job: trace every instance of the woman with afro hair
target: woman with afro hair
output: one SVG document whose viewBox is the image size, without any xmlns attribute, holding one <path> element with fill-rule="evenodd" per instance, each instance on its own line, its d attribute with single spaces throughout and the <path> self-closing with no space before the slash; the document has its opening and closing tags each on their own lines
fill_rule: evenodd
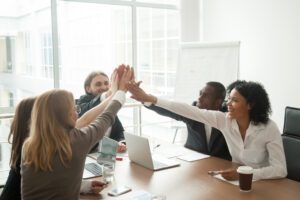
<svg viewBox="0 0 300 200">
<path fill-rule="evenodd" d="M 227 104 L 228 112 L 224 113 L 219 111 L 214 111 L 202 109 L 182 103 L 162 99 L 146 93 L 139 87 L 140 83 L 132 82 L 129 86 L 129 90 L 132 94 L 132 98 L 142 102 L 147 102 L 194 120 L 198 121 L 220 130 L 223 134 L 227 143 L 232 158 L 232 162 L 238 163 L 240 165 L 247 165 L 253 167 L 253 178 L 257 180 L 262 179 L 269 179 L 282 178 L 287 175 L 286 161 L 280 132 L 276 123 L 269 118 L 271 111 L 270 103 L 267 92 L 260 83 L 243 81 L 238 80 L 230 84 L 227 89 L 229 94 Z M 238 176 L 236 168 L 220 170 L 220 174 L 227 180 L 237 180 Z"/>
</svg>

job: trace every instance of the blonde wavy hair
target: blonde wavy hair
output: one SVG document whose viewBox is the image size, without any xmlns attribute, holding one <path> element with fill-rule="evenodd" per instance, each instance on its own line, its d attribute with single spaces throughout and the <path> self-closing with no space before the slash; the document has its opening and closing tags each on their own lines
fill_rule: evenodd
<svg viewBox="0 0 300 200">
<path fill-rule="evenodd" d="M 43 171 L 53 171 L 52 164 L 55 154 L 58 154 L 59 157 L 64 166 L 67 167 L 67 163 L 72 159 L 72 153 L 70 135 L 69 131 L 75 127 L 71 116 L 74 111 L 74 101 L 72 93 L 64 90 L 55 89 L 55 90 L 48 91 L 40 95 L 36 100 L 33 107 L 30 129 L 30 134 L 24 144 L 22 153 L 24 165 L 28 165 L 32 166 L 37 170 L 39 169 Z"/>
</svg>

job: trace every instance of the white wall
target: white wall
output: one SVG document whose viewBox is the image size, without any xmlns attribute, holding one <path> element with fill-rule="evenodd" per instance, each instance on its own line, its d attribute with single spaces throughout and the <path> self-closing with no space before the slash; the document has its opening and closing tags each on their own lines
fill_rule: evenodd
<svg viewBox="0 0 300 200">
<path fill-rule="evenodd" d="M 273 112 L 272 118 L 278 123 L 280 130 L 282 130 L 283 124 L 285 106 L 289 106 L 300 107 L 300 9 L 300 0 L 203 0 L 203 12 L 201 16 L 203 16 L 203 41 L 233 41 L 241 40 L 240 59 L 240 78 L 243 79 L 261 82 L 265 87 L 269 94 L 272 106 Z"/>
<path fill-rule="evenodd" d="M 200 13 L 201 15 L 199 8 L 200 10 L 201 5 L 199 0 L 181 0 L 180 7 L 180 16 L 181 30 L 180 34 L 181 38 L 181 42 L 185 42 L 198 41 L 200 40 L 202 35 L 201 31 L 201 27 L 202 23 L 200 22 L 201 18 Z"/>
</svg>

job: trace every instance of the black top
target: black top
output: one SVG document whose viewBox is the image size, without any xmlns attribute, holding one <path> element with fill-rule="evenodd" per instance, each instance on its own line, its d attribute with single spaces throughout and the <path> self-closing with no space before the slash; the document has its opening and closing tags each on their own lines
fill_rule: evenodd
<svg viewBox="0 0 300 200">
<path fill-rule="evenodd" d="M 86 112 L 92 108 L 96 106 L 101 103 L 101 95 L 99 95 L 95 96 L 90 94 L 85 94 L 87 95 L 83 95 L 77 100 L 76 101 L 76 105 L 80 107 L 81 111 L 80 110 L 79 117 L 80 117 Z M 114 124 L 112 126 L 111 133 L 109 137 L 114 140 L 119 141 L 124 140 L 124 129 L 121 122 L 117 116 L 116 116 Z M 92 149 L 91 151 L 93 151 L 97 149 L 98 145 L 97 143 Z"/>
<path fill-rule="evenodd" d="M 0 200 L 21 200 L 21 184 L 20 165 L 20 159 L 18 159 L 17 164 L 17 168 L 15 169 L 11 168 L 9 174 L 8 178 L 0 196 Z"/>
<path fill-rule="evenodd" d="M 231 156 L 228 149 L 225 139 L 221 132 L 217 129 L 212 127 L 211 136 L 208 145 L 207 142 L 204 124 L 200 122 L 187 118 L 182 116 L 160 107 L 154 105 L 148 106 L 150 107 L 145 106 L 145 107 L 154 111 L 161 115 L 166 116 L 185 123 L 187 127 L 188 131 L 187 141 L 186 142 L 184 146 L 187 148 L 209 155 L 219 157 L 231 161 Z"/>
</svg>

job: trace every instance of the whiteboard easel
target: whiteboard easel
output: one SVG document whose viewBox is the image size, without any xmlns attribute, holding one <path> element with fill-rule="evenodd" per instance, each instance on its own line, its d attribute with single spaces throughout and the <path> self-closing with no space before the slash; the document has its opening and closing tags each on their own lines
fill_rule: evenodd
<svg viewBox="0 0 300 200">
<path fill-rule="evenodd" d="M 199 96 L 199 91 L 204 87 L 206 82 L 211 81 L 217 81 L 222 83 L 226 87 L 232 82 L 239 78 L 239 58 L 240 42 L 238 41 L 236 42 L 230 42 L 208 43 L 182 43 L 179 53 L 179 62 L 176 76 L 175 93 L 174 99 L 183 102 L 187 103 L 191 103 L 196 100 Z"/>
</svg>

